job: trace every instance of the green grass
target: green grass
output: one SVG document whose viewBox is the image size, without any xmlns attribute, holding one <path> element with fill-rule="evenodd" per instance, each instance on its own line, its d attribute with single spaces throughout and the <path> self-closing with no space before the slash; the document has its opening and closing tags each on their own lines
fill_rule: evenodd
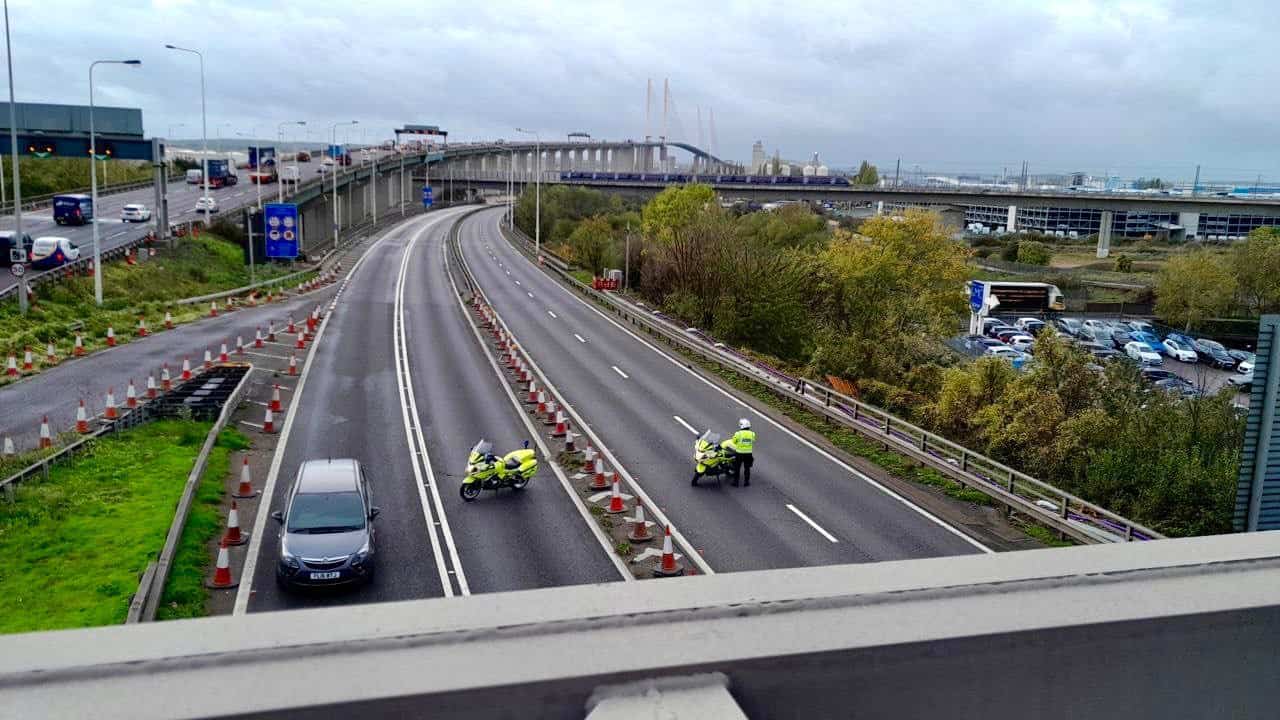
<svg viewBox="0 0 1280 720">
<path fill-rule="evenodd" d="M 212 562 L 209 544 L 223 527 L 223 515 L 221 507 L 225 481 L 231 470 L 229 460 L 231 451 L 247 449 L 250 441 L 240 432 L 229 428 L 220 433 L 193 503 L 176 552 L 156 616 L 156 620 L 165 620 L 206 616 L 209 590 L 203 585 Z"/>
<path fill-rule="evenodd" d="M 82 322 L 85 346 L 89 352 L 104 345 L 107 326 L 114 328 L 118 343 L 127 342 L 133 336 L 140 316 L 145 316 L 150 331 L 162 330 L 165 310 L 171 311 L 175 323 L 191 321 L 208 313 L 208 305 L 176 306 L 172 301 L 240 287 L 249 284 L 248 269 L 238 246 L 212 235 L 181 239 L 177 248 L 159 250 L 157 256 L 131 266 L 123 262 L 106 263 L 104 267 L 104 303 L 100 307 L 95 304 L 92 277 L 76 277 L 38 287 L 36 304 L 26 316 L 21 315 L 15 298 L 0 304 L 0 361 L 11 352 L 20 354 L 25 347 L 31 347 L 38 361 L 43 359 L 46 343 L 54 342 L 61 357 L 69 355 L 75 339 L 71 323 Z M 256 279 L 262 281 L 286 274 L 294 270 L 289 265 L 271 263 L 258 266 Z"/>
<path fill-rule="evenodd" d="M 48 481 L 34 480 L 19 486 L 14 503 L 0 503 L 0 619 L 0 633 L 8 633 L 117 624 L 123 621 L 142 572 L 161 549 L 186 478 L 209 429 L 210 424 L 167 419 L 96 441 L 92 451 L 53 468 Z M 227 449 L 221 449 L 221 466 L 225 472 Z"/>
<path fill-rule="evenodd" d="M 39 158 L 28 156 L 22 158 L 20 164 L 22 191 L 25 198 L 88 188 L 91 184 L 88 157 L 59 157 Z M 105 182 L 109 185 L 115 185 L 153 179 L 154 173 L 148 161 L 107 160 L 105 164 Z M 104 180 L 104 163 L 100 161 L 95 164 L 101 189 Z M 12 169 L 6 157 L 5 173 L 11 177 Z"/>
<path fill-rule="evenodd" d="M 593 279 L 593 275 L 590 271 L 583 269 L 576 269 L 569 272 L 571 276 L 580 282 L 585 284 L 590 285 Z"/>
</svg>

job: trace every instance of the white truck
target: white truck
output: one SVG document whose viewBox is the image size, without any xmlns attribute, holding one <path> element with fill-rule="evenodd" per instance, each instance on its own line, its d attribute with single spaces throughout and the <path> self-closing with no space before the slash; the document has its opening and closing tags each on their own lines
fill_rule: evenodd
<svg viewBox="0 0 1280 720">
<path fill-rule="evenodd" d="M 296 184 L 300 182 L 300 171 L 297 165 L 287 165 L 280 168 L 280 182 L 287 184 Z"/>
<path fill-rule="evenodd" d="M 186 171 L 186 175 L 185 176 L 187 184 L 192 184 L 199 185 L 202 181 L 202 171 L 199 169 L 191 169 Z"/>
</svg>

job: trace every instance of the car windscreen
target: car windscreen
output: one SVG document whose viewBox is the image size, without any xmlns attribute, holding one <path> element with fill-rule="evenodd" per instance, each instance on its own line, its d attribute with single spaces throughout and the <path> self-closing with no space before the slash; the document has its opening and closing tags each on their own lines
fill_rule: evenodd
<svg viewBox="0 0 1280 720">
<path fill-rule="evenodd" d="M 301 493 L 296 495 L 288 516 L 287 533 L 318 534 L 356 531 L 365 528 L 365 515 L 360 495 L 356 491 L 326 493 Z"/>
</svg>

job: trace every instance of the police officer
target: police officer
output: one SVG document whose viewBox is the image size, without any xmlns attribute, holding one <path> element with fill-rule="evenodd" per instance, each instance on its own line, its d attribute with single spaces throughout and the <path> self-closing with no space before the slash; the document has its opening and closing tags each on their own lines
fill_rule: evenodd
<svg viewBox="0 0 1280 720">
<path fill-rule="evenodd" d="M 753 449 L 756 436 L 752 430 L 750 421 L 746 418 L 741 418 L 738 422 L 738 429 L 731 438 L 725 441 L 722 445 L 733 459 L 734 465 L 734 474 L 733 485 L 738 487 L 741 476 L 743 486 L 749 486 L 751 470 L 753 463 Z M 745 475 L 742 471 L 745 466 Z"/>
</svg>

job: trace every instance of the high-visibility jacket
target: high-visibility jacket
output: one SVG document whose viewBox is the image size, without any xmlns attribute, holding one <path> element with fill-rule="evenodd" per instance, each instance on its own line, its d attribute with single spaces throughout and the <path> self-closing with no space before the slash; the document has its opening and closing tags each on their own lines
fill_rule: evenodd
<svg viewBox="0 0 1280 720">
<path fill-rule="evenodd" d="M 752 454 L 756 435 L 752 430 L 746 429 L 740 429 L 730 438 L 726 445 L 738 454 Z"/>
</svg>

